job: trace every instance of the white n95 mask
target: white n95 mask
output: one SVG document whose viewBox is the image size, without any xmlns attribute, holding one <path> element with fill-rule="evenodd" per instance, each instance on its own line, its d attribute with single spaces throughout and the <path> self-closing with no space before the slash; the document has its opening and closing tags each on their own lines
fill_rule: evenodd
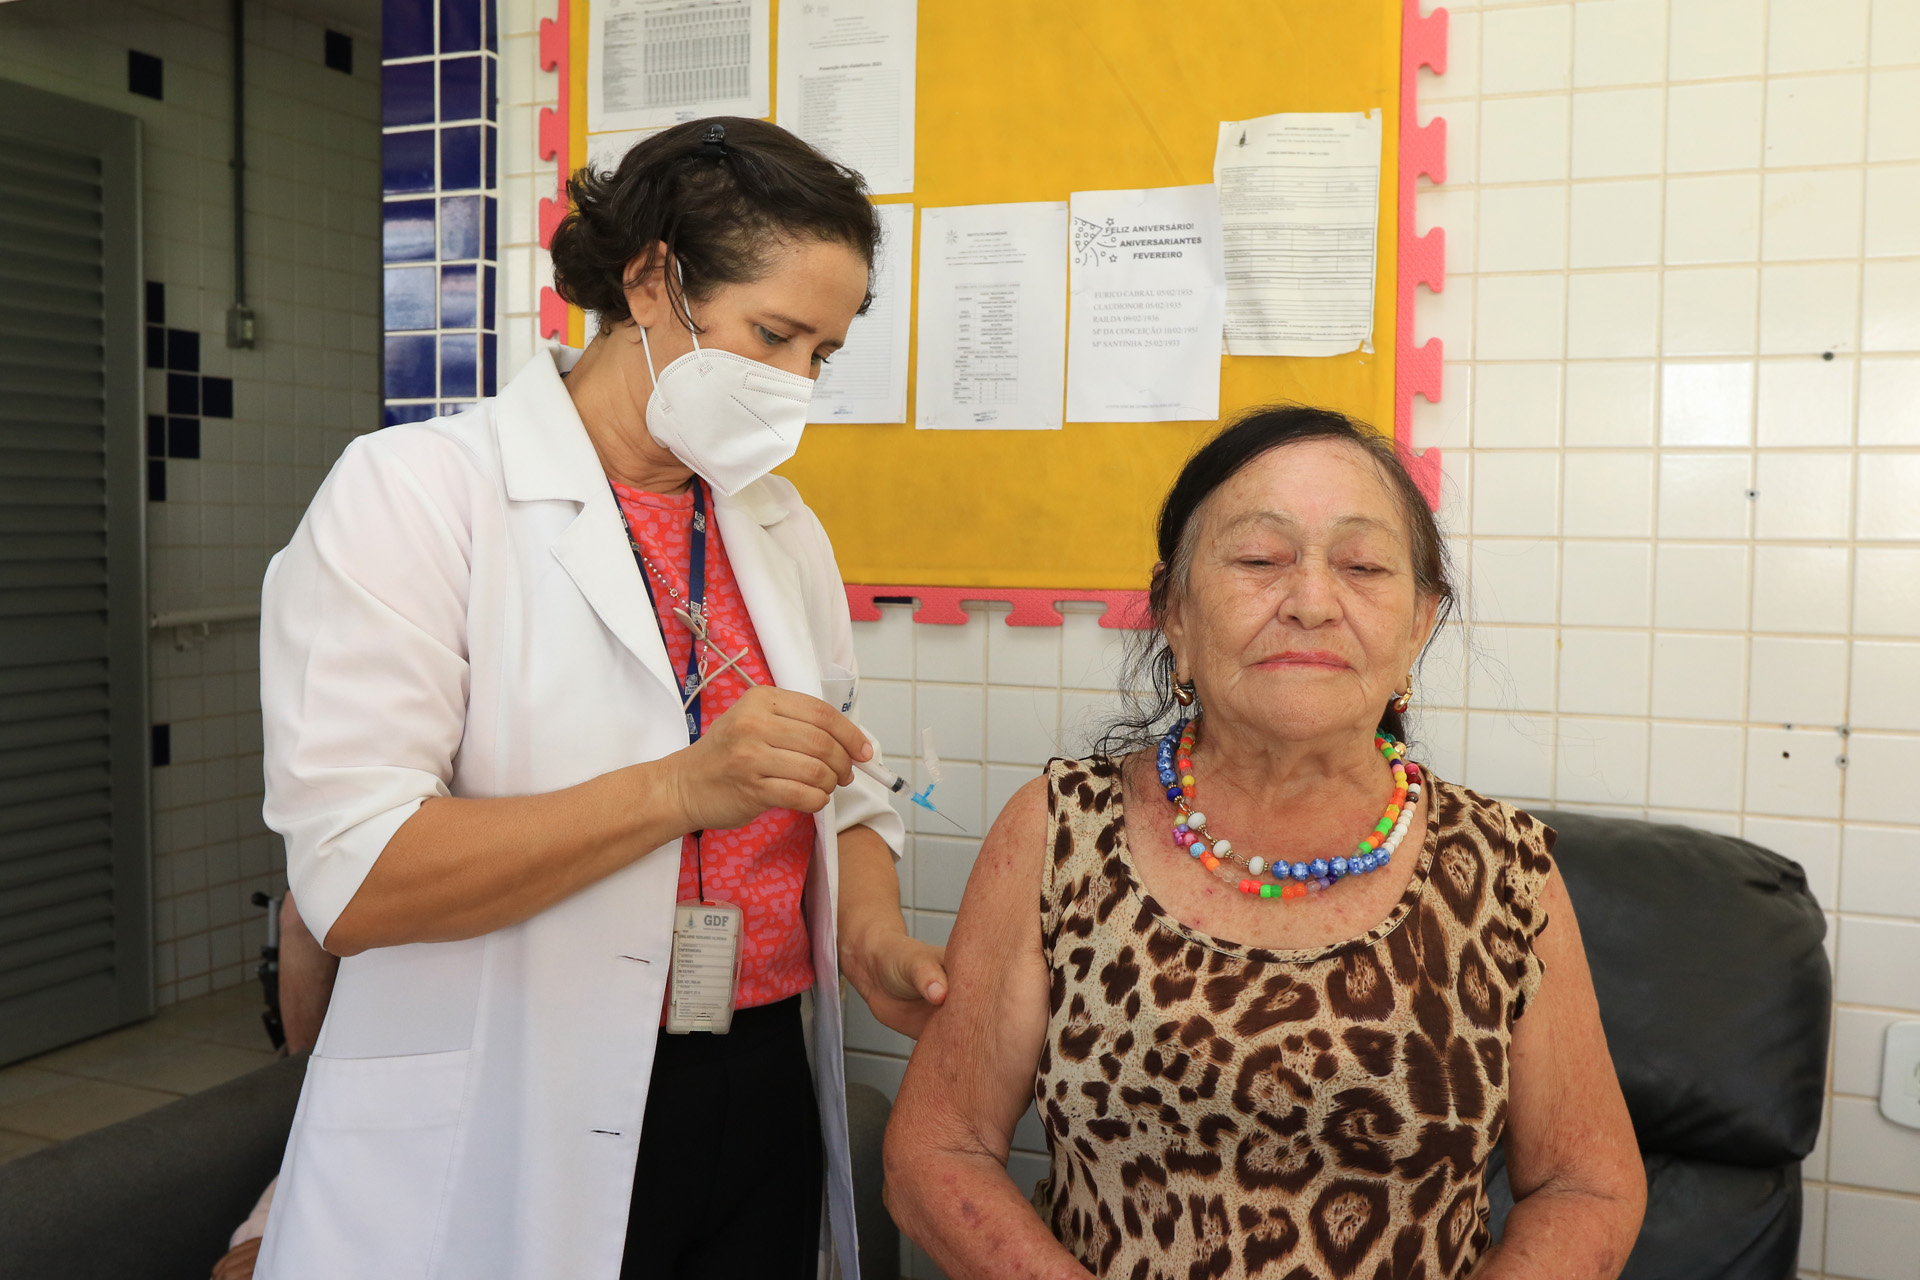
<svg viewBox="0 0 1920 1280">
<path fill-rule="evenodd" d="M 814 381 L 729 352 L 701 348 L 694 333 L 694 350 L 655 372 L 645 328 L 639 331 L 654 387 L 647 404 L 646 421 L 651 436 L 723 495 L 732 496 L 794 455 L 804 432 Z"/>
</svg>

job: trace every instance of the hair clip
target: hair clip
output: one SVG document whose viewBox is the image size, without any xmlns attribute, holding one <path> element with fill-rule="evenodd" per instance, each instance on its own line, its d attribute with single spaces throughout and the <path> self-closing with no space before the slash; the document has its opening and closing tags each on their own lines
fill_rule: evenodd
<svg viewBox="0 0 1920 1280">
<path fill-rule="evenodd" d="M 725 159 L 727 152 L 725 141 L 726 132 L 724 124 L 716 123 L 709 125 L 704 136 L 702 146 L 696 154 L 703 158 Z"/>
</svg>

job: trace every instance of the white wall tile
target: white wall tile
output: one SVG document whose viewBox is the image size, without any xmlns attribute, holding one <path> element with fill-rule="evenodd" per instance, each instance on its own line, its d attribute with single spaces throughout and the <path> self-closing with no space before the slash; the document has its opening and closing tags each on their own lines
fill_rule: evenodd
<svg viewBox="0 0 1920 1280">
<path fill-rule="evenodd" d="M 1824 1253 L 1824 1234 L 1826 1199 L 1826 1187 L 1813 1185 L 1803 1187 L 1801 1225 L 1797 1264 L 1803 1272 L 1818 1272 Z"/>
<path fill-rule="evenodd" d="M 1760 178 L 1753 174 L 1728 174 L 1671 179 L 1665 183 L 1665 207 L 1664 262 L 1681 265 L 1749 261 L 1757 257 L 1762 207 Z M 1745 273 L 1733 278 L 1723 273 L 1697 279 L 1685 277 L 1679 279 L 1680 296 L 1689 299 L 1703 293 L 1703 303 L 1711 307 L 1744 295 L 1750 277 Z"/>
<path fill-rule="evenodd" d="M 1732 726 L 1653 723 L 1650 735 L 1648 803 L 1660 807 L 1733 811 L 1740 807 L 1743 747 L 1740 730 Z"/>
<path fill-rule="evenodd" d="M 1444 352 L 1463 357 L 1471 355 L 1473 344 L 1473 315 L 1477 280 L 1471 276 L 1447 279 L 1447 287 L 1436 293 L 1422 288 L 1415 291 L 1415 330 L 1422 341 L 1435 337 L 1441 341 Z M 1457 393 L 1447 388 L 1442 399 L 1451 398 Z"/>
<path fill-rule="evenodd" d="M 1752 627 L 1757 631 L 1838 634 L 1846 632 L 1848 621 L 1847 569 L 1849 553 L 1846 547 L 1762 546 L 1755 548 Z"/>
<path fill-rule="evenodd" d="M 1100 615 L 1067 608 L 1063 613 L 1062 642 L 1062 687 L 1108 690 L 1120 687 L 1131 639 L 1137 634 L 1129 630 L 1100 626 Z"/>
<path fill-rule="evenodd" d="M 1575 719 L 1562 717 L 1559 721 L 1556 757 L 1556 799 L 1599 804 L 1641 805 L 1646 798 L 1649 726 L 1644 719 Z"/>
<path fill-rule="evenodd" d="M 1666 17 L 1664 0 L 1590 0 L 1576 6 L 1573 39 L 1573 84 L 1582 87 L 1659 82 L 1665 74 L 1665 47 L 1662 38 Z"/>
<path fill-rule="evenodd" d="M 1559 454 L 1551 452 L 1499 452 L 1480 452 L 1475 459 L 1472 526 L 1476 534 L 1548 537 L 1556 532 L 1559 489 Z"/>
<path fill-rule="evenodd" d="M 1843 453 L 1778 453 L 1763 451 L 1758 456 L 1755 479 L 1754 532 L 1759 539 L 1844 539 L 1851 529 L 1851 487 L 1852 455 Z"/>
<path fill-rule="evenodd" d="M 976 683 L 984 682 L 986 668 L 985 651 L 988 616 L 978 611 L 969 611 L 969 622 L 963 625 L 919 624 L 913 627 L 917 678 L 924 680 Z"/>
<path fill-rule="evenodd" d="M 1745 538 L 1753 502 L 1746 495 L 1751 486 L 1752 458 L 1744 452 L 1703 453 L 1663 453 L 1659 461 L 1659 533 L 1662 538 Z"/>
<path fill-rule="evenodd" d="M 1806 871 L 1810 891 L 1825 909 L 1833 909 L 1838 897 L 1839 831 L 1838 824 L 1787 819 L 1752 817 L 1743 822 L 1742 837 L 1795 861 Z"/>
<path fill-rule="evenodd" d="M 1839 963 L 1836 975 L 1835 998 L 1845 1003 L 1876 1006 L 1907 1011 L 1920 1011 L 1920 923 L 1874 919 L 1842 915 L 1839 930 Z"/>
<path fill-rule="evenodd" d="M 1458 712 L 1415 709 L 1416 719 L 1412 722 L 1411 737 L 1415 758 L 1438 776 L 1447 779 L 1457 779 L 1463 776 L 1465 756 L 1465 715 Z"/>
<path fill-rule="evenodd" d="M 1768 71 L 1776 73 L 1842 70 L 1866 65 L 1869 0 L 1770 0 L 1768 20 Z"/>
<path fill-rule="evenodd" d="M 1436 75 L 1428 68 L 1418 72 L 1418 98 L 1422 104 L 1462 100 L 1471 101 L 1479 91 L 1479 15 L 1469 9 L 1450 11 L 1446 70 L 1444 75 Z"/>
<path fill-rule="evenodd" d="M 1767 266 L 1761 272 L 1760 348 L 1763 353 L 1812 355 L 1829 351 L 1843 352 L 1854 349 L 1854 335 L 1860 310 L 1858 269 L 1851 263 Z"/>
<path fill-rule="evenodd" d="M 1485 101 L 1479 108 L 1480 135 L 1478 153 L 1482 158 L 1478 182 L 1499 184 L 1563 180 L 1568 176 L 1570 99 L 1565 93 Z M 1453 159 L 1449 156 L 1449 182 L 1460 181 L 1451 174 Z M 1450 121 L 1449 144 L 1451 149 L 1453 127 Z M 1449 240 L 1456 234 L 1450 227 Z"/>
<path fill-rule="evenodd" d="M 1061 674 L 1061 629 L 1053 626 L 1008 626 L 997 613 L 987 628 L 988 640 L 987 672 L 992 683 L 1058 687 Z"/>
<path fill-rule="evenodd" d="M 1637 363 L 1574 363 L 1566 365 L 1566 442 L 1570 447 L 1645 446 L 1654 440 L 1653 424 L 1655 379 L 1653 365 Z M 1920 390 L 1914 397 L 1916 428 L 1920 431 Z M 1915 386 L 1920 389 L 1920 365 L 1916 365 Z"/>
<path fill-rule="evenodd" d="M 1570 220 L 1568 264 L 1575 268 L 1592 268 L 1655 265 L 1661 257 L 1662 187 L 1656 179 L 1613 182 L 1585 183 L 1573 187 Z"/>
<path fill-rule="evenodd" d="M 1877 1098 L 1883 1070 L 1884 1042 L 1887 1027 L 1902 1018 L 1896 1014 L 1842 1007 L 1835 1010 L 1833 1092 Z"/>
<path fill-rule="evenodd" d="M 1551 448 L 1559 443 L 1563 366 L 1556 361 L 1513 364 L 1481 364 L 1475 367 L 1474 389 L 1473 442 L 1477 448 Z"/>
<path fill-rule="evenodd" d="M 1449 362 L 1443 366 L 1444 395 L 1438 403 L 1430 402 L 1420 395 L 1412 397 L 1411 418 L 1413 448 L 1418 452 L 1437 447 L 1454 452 L 1470 447 L 1472 433 L 1474 365 Z M 1429 335 L 1425 329 L 1416 327 L 1423 339 Z"/>
<path fill-rule="evenodd" d="M 1844 1096 L 1833 1100 L 1830 1119 L 1831 1129 L 1829 1161 L 1830 1176 L 1834 1181 L 1864 1187 L 1920 1194 L 1920 1131 L 1893 1123 L 1881 1114 L 1876 1102 Z"/>
<path fill-rule="evenodd" d="M 887 755 L 911 758 L 915 753 L 918 734 L 913 729 L 913 686 L 910 682 L 870 680 L 863 677 L 860 682 L 858 701 L 854 714 L 857 721 Z"/>
<path fill-rule="evenodd" d="M 1482 13 L 1482 92 L 1486 94 L 1528 93 L 1568 88 L 1571 74 L 1571 6 L 1565 4 L 1514 10 L 1493 10 Z"/>
<path fill-rule="evenodd" d="M 1483 188 L 1480 194 L 1477 261 L 1481 272 L 1542 271 L 1566 266 L 1566 223 L 1567 189 L 1559 185 Z"/>
<path fill-rule="evenodd" d="M 1863 171 L 1858 169 L 1767 173 L 1763 186 L 1761 257 L 1768 261 L 1777 261 L 1856 257 L 1860 251 L 1859 229 L 1863 195 Z"/>
<path fill-rule="evenodd" d="M 1566 453 L 1562 529 L 1568 537 L 1645 537 L 1652 533 L 1653 454 L 1640 451 L 1576 451 Z"/>
<path fill-rule="evenodd" d="M 1836 725 L 1844 722 L 1848 665 L 1846 641 L 1755 636 L 1751 645 L 1748 718 L 1752 720 L 1807 725 Z"/>
<path fill-rule="evenodd" d="M 1559 639 L 1561 644 L 1558 709 L 1563 713 L 1595 715 L 1636 716 L 1647 715 L 1650 678 L 1650 637 L 1646 632 L 1562 629 Z M 1562 742 L 1567 738 L 1563 725 Z"/>
<path fill-rule="evenodd" d="M 1040 766 L 1056 753 L 1058 745 L 1059 694 L 1056 688 L 1036 688 L 1030 689 L 990 687 L 986 690 L 986 759 L 998 763 Z"/>
<path fill-rule="evenodd" d="M 1862 270 L 1861 349 L 1869 351 L 1911 351 L 1920 347 L 1920 307 L 1913 302 L 1920 294 L 1920 261 L 1871 261 Z"/>
<path fill-rule="evenodd" d="M 1830 730 L 1752 728 L 1748 732 L 1745 798 L 1748 812 L 1792 817 L 1837 818 L 1840 812 L 1839 738 Z"/>
<path fill-rule="evenodd" d="M 1909 780 L 1920 772 L 1920 735 L 1855 732 L 1846 740 L 1847 772 L 1846 817 L 1859 822 L 1906 823 L 1914 820 Z"/>
<path fill-rule="evenodd" d="M 1665 91 L 1657 87 L 1576 94 L 1572 100 L 1571 146 L 1571 175 L 1576 178 L 1596 178 L 1660 173 L 1662 166 L 1665 130 Z"/>
<path fill-rule="evenodd" d="M 1859 520 L 1856 536 L 1863 540 L 1920 540 L 1920 466 L 1920 453 L 1883 453 L 1861 456 L 1859 462 Z"/>
<path fill-rule="evenodd" d="M 1468 615 L 1482 622 L 1547 623 L 1554 621 L 1557 592 L 1557 546 L 1548 540 L 1474 539 L 1471 551 L 1472 604 Z"/>
<path fill-rule="evenodd" d="M 1652 544 L 1645 542 L 1586 542 L 1565 542 L 1563 553 L 1560 622 L 1565 626 L 1645 627 L 1651 622 Z"/>
<path fill-rule="evenodd" d="M 1591 358 L 1647 356 L 1657 352 L 1660 317 L 1660 279 L 1656 272 L 1609 272 L 1570 276 L 1567 348 L 1570 358 Z"/>
<path fill-rule="evenodd" d="M 1854 369 L 1852 360 L 1813 358 L 1763 361 L 1759 367 L 1758 416 L 1758 439 L 1762 448 L 1796 446 L 1846 446 L 1852 442 Z"/>
<path fill-rule="evenodd" d="M 1763 83 L 1757 79 L 1692 85 L 1676 85 L 1668 90 L 1666 168 L 1668 173 L 1689 173 L 1744 169 L 1758 166 L 1762 156 Z"/>
<path fill-rule="evenodd" d="M 1763 69 L 1766 0 L 1672 0 L 1670 14 L 1668 75 L 1675 80 L 1704 79 L 1759 74 Z"/>
<path fill-rule="evenodd" d="M 1867 157 L 1870 162 L 1920 159 L 1920 69 L 1875 70 L 1869 78 Z"/>
<path fill-rule="evenodd" d="M 939 754 L 943 760 L 980 761 L 984 759 L 985 691 L 981 686 L 937 684 L 924 680 L 916 685 L 915 723 L 908 737 L 884 743 L 899 760 L 911 760 L 919 757 L 920 730 L 930 726 L 935 731 Z"/>
<path fill-rule="evenodd" d="M 1503 798 L 1544 799 L 1551 795 L 1552 740 L 1549 721 L 1501 714 L 1476 712 L 1467 714 L 1467 754 L 1461 779 L 1468 787 Z"/>
<path fill-rule="evenodd" d="M 1475 626 L 1472 632 L 1472 648 L 1467 677 L 1467 705 L 1475 709 L 1502 711 L 1551 711 L 1554 707 L 1556 662 L 1558 649 L 1556 634 L 1550 629 Z"/>
<path fill-rule="evenodd" d="M 1667 363 L 1662 368 L 1660 443 L 1667 447 L 1704 446 L 1744 447 L 1752 442 L 1754 367 L 1748 362 L 1731 363 Z"/>
<path fill-rule="evenodd" d="M 1769 80 L 1766 87 L 1764 162 L 1769 166 L 1795 166 L 1858 162 L 1862 155 L 1861 139 L 1866 106 L 1866 76 L 1856 73 L 1829 76 Z"/>
<path fill-rule="evenodd" d="M 1859 444 L 1864 445 L 1920 445 L 1920 360 L 1869 359 L 1861 362 L 1861 383 L 1859 425 Z"/>
<path fill-rule="evenodd" d="M 1855 728 L 1908 730 L 1920 729 L 1920 644 L 1868 641 L 1856 641 L 1853 646 L 1851 676 L 1851 703 L 1848 721 Z"/>
<path fill-rule="evenodd" d="M 1656 547 L 1655 625 L 1665 630 L 1744 630 L 1747 622 L 1748 549 L 1741 546 L 1661 544 Z"/>
<path fill-rule="evenodd" d="M 1417 701 L 1424 706 L 1458 707 L 1464 705 L 1467 664 L 1468 631 L 1457 619 L 1437 629 L 1420 658 L 1417 669 Z"/>
<path fill-rule="evenodd" d="M 1871 9 L 1870 62 L 1876 66 L 1920 62 L 1920 9 L 1912 5 L 1909 0 L 1873 0 Z"/>
<path fill-rule="evenodd" d="M 1563 352 L 1565 291 L 1563 275 L 1544 275 L 1489 277 L 1477 280 L 1474 340 L 1475 355 L 1481 360 L 1516 360 L 1559 359 Z"/>
<path fill-rule="evenodd" d="M 1862 547 L 1855 554 L 1854 603 L 1853 627 L 1856 633 L 1871 636 L 1909 637 L 1920 633 L 1920 591 L 1915 591 L 1915 584 L 1920 582 L 1920 549 Z"/>
<path fill-rule="evenodd" d="M 1474 271 L 1476 267 L 1474 256 L 1478 191 L 1471 187 L 1461 188 L 1450 186 L 1422 188 L 1416 203 L 1416 232 L 1422 235 L 1437 226 L 1445 229 L 1445 264 L 1448 277 L 1443 291 L 1451 293 L 1456 276 Z M 1451 353 L 1459 358 L 1468 355 L 1466 348 Z M 1453 161 L 1449 135 L 1449 177 Z"/>
<path fill-rule="evenodd" d="M 1905 916 L 1920 919 L 1920 828 L 1850 825 L 1845 828 L 1844 861 L 1841 874 L 1838 904 L 1839 910 L 1867 914 Z"/>
<path fill-rule="evenodd" d="M 1755 322 L 1757 314 L 1757 272 L 1750 269 L 1669 271 L 1664 277 L 1662 350 L 1669 355 L 1743 355 L 1755 350 Z"/>
<path fill-rule="evenodd" d="M 1920 207 L 1920 165 L 1900 165 L 1871 168 L 1865 172 L 1865 252 L 1870 256 L 1920 255 L 1920 219 L 1913 215 L 1914 208 Z M 1836 233 L 1844 233 L 1844 229 L 1836 228 Z"/>
<path fill-rule="evenodd" d="M 882 618 L 877 622 L 854 626 L 854 642 L 859 674 L 864 679 L 891 679 L 908 680 L 912 678 L 915 631 L 910 606 L 884 605 L 878 607 Z"/>
<path fill-rule="evenodd" d="M 1654 636 L 1652 683 L 1652 713 L 1655 717 L 1740 721 L 1746 685 L 1746 642 L 1738 636 L 1697 635 L 1660 633 Z"/>
<path fill-rule="evenodd" d="M 1853 1280 L 1912 1280 L 1915 1259 L 1920 1256 L 1920 1201 L 1832 1188 L 1828 1193 L 1825 1263 L 1828 1274 Z"/>
</svg>

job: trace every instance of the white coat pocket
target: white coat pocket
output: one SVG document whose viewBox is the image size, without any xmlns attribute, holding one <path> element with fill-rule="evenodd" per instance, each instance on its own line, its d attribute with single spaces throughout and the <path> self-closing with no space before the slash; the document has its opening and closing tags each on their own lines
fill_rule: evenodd
<svg viewBox="0 0 1920 1280">
<path fill-rule="evenodd" d="M 832 705 L 843 714 L 850 714 L 857 693 L 857 680 L 854 672 L 838 664 L 829 663 L 824 666 L 821 673 L 822 699 Z"/>
<path fill-rule="evenodd" d="M 421 1280 L 428 1275 L 446 1196 L 467 1085 L 470 1050 L 391 1057 L 342 1059 L 316 1056 L 310 1059 L 300 1106 L 262 1252 L 260 1276 L 279 1280 L 374 1275 L 386 1280 Z"/>
</svg>

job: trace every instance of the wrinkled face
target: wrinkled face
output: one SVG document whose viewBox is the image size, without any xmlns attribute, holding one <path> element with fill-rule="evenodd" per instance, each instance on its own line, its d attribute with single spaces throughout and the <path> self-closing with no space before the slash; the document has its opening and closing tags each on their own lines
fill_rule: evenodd
<svg viewBox="0 0 1920 1280">
<path fill-rule="evenodd" d="M 1400 688 L 1432 627 L 1438 601 L 1421 595 L 1414 580 L 1409 533 L 1392 491 L 1374 462 L 1357 447 L 1334 440 L 1314 440 L 1275 449 L 1245 467 L 1205 499 L 1193 518 L 1198 525 L 1188 578 L 1174 581 L 1166 629 L 1180 672 L 1193 680 L 1207 715 L 1282 741 L 1295 742 L 1372 731 L 1388 702 Z"/>
<path fill-rule="evenodd" d="M 836 241 L 802 240 L 776 248 L 759 280 L 716 287 L 708 296 L 690 301 L 692 318 L 700 326 L 699 345 L 734 353 L 802 376 L 817 378 L 829 357 L 845 343 L 848 329 L 866 298 L 869 266 L 856 249 Z M 658 268 L 628 286 L 626 293 L 634 322 L 645 328 L 656 372 L 693 349 L 693 336 L 671 310 Z M 638 259 L 628 267 L 630 281 L 639 269 Z"/>
</svg>

